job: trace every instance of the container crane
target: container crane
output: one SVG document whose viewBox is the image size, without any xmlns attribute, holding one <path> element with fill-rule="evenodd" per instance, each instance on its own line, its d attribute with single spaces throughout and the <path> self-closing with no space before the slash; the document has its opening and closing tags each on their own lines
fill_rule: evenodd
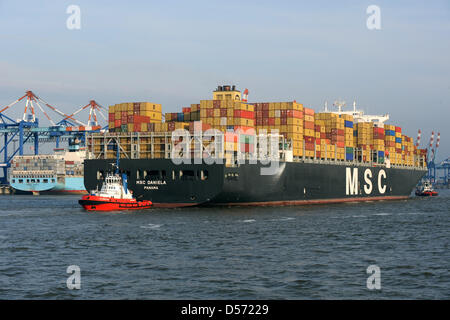
<svg viewBox="0 0 450 320">
<path fill-rule="evenodd" d="M 92 131 L 99 131 L 103 128 L 98 125 L 97 112 L 106 120 L 106 118 L 102 112 L 105 108 L 100 105 L 93 100 L 87 105 L 69 115 L 61 111 L 57 108 L 51 105 L 30 90 L 24 94 L 24 95 L 8 105 L 0 109 L 0 133 L 3 137 L 0 140 L 1 145 L 0 152 L 0 166 L 3 176 L 0 176 L 0 184 L 7 184 L 7 176 L 8 169 L 11 165 L 11 161 L 15 155 L 24 155 L 24 144 L 29 143 L 34 143 L 34 154 L 39 155 L 39 142 L 43 142 L 56 141 L 56 148 L 59 148 L 60 139 L 77 139 L 83 144 L 85 140 L 85 133 Z M 4 113 L 9 110 L 21 101 L 25 103 L 23 115 L 21 119 L 15 120 Z M 88 108 L 90 109 L 88 124 L 84 123 L 74 117 L 77 113 Z M 38 118 L 36 112 L 38 108 L 52 125 L 48 127 L 40 127 Z M 62 118 L 59 122 L 55 122 L 46 111 L 46 109 L 52 111 Z M 18 139 L 18 147 L 14 145 Z M 11 142 L 13 145 L 11 149 Z"/>
</svg>

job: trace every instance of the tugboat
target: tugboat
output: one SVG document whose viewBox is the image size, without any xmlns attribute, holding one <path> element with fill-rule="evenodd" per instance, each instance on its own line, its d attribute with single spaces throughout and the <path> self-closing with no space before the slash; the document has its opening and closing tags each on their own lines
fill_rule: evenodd
<svg viewBox="0 0 450 320">
<path fill-rule="evenodd" d="M 416 192 L 415 191 L 416 196 L 438 196 L 438 192 L 435 191 L 432 186 L 431 182 L 427 180 L 422 185 L 417 187 Z"/>
<path fill-rule="evenodd" d="M 126 174 L 119 175 L 119 152 L 118 150 L 116 165 L 116 170 L 114 174 L 109 173 L 106 177 L 104 182 L 100 191 L 96 190 L 87 195 L 83 196 L 79 203 L 86 211 L 106 211 L 127 210 L 146 209 L 152 207 L 152 202 L 147 200 L 138 201 L 133 196 L 131 192 L 127 188 L 127 178 Z"/>
</svg>

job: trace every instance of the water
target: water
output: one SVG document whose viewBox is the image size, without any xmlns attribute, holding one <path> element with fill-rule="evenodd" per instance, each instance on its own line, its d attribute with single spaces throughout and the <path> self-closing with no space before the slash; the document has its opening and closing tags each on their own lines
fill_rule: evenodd
<svg viewBox="0 0 450 320">
<path fill-rule="evenodd" d="M 450 212 L 450 191 L 441 191 L 440 197 L 388 202 L 375 202 L 291 207 L 156 209 L 137 212 L 103 213 L 88 213 L 82 210 L 74 196 L 0 196 L 0 299 L 266 299 L 450 299 L 450 252 L 449 248 Z M 69 276 L 66 272 L 69 265 L 78 265 L 81 271 L 81 290 L 69 290 L 65 282 Z M 381 271 L 381 290 L 369 290 L 365 284 L 370 275 L 366 272 L 368 265 L 378 265 Z"/>
</svg>

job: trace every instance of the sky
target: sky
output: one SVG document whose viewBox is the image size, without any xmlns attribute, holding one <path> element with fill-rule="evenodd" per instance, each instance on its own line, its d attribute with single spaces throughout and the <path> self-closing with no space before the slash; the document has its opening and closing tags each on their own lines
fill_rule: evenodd
<svg viewBox="0 0 450 320">
<path fill-rule="evenodd" d="M 450 4 L 449 0 L 421 1 L 211 1 L 0 1 L 0 106 L 8 105 L 29 90 L 69 114 L 94 99 L 103 106 L 130 101 L 149 101 L 163 104 L 163 112 L 175 112 L 202 99 L 210 99 L 217 85 L 234 84 L 241 90 L 249 88 L 249 101 L 297 101 L 320 112 L 326 100 L 330 106 L 336 99 L 344 100 L 350 108 L 354 100 L 368 114 L 390 114 L 390 124 L 401 126 L 404 133 L 416 139 L 418 129 L 422 130 L 422 147 L 428 144 L 431 131 L 441 132 L 441 143 L 436 159 L 441 160 L 450 156 L 450 24 Z M 381 30 L 368 30 L 366 23 L 370 15 L 366 11 L 371 4 L 380 7 Z M 79 5 L 81 29 L 70 30 L 65 26 L 70 14 L 65 12 L 70 5 Z M 6 115 L 18 117 L 23 113 L 24 105 L 17 105 Z M 85 122 L 87 114 L 79 118 Z"/>
</svg>

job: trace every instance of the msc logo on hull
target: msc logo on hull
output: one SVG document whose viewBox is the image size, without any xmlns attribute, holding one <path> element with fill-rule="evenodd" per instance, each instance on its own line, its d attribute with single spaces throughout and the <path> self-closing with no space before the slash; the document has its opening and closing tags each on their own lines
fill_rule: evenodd
<svg viewBox="0 0 450 320">
<path fill-rule="evenodd" d="M 346 168 L 346 195 L 358 195 L 359 189 L 359 181 L 358 168 L 353 168 L 353 173 L 351 168 Z M 371 169 L 367 168 L 364 172 L 364 181 L 365 183 L 363 187 L 364 193 L 369 196 L 373 191 L 373 184 L 372 180 L 373 176 Z M 386 191 L 386 186 L 385 181 L 387 176 L 385 170 L 381 169 L 378 173 L 377 181 L 377 185 L 379 194 L 384 194 Z"/>
</svg>

